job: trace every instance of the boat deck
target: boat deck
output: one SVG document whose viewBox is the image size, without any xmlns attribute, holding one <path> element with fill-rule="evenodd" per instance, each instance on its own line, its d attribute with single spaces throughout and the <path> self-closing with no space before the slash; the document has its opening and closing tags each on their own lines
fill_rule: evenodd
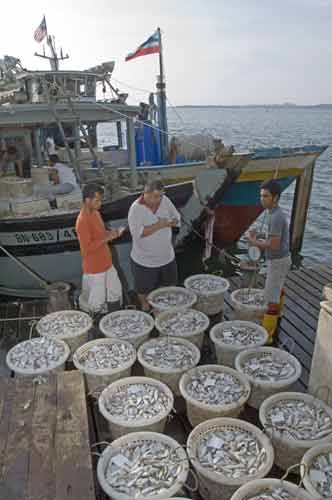
<svg viewBox="0 0 332 500">
<path fill-rule="evenodd" d="M 38 318 L 46 313 L 46 301 L 0 303 L 0 415 L 0 448 L 4 459 L 0 461 L 0 493 L 6 493 L 4 498 L 16 500 L 66 499 L 77 500 L 103 500 L 107 498 L 99 487 L 95 475 L 97 457 L 90 453 L 93 444 L 111 440 L 106 422 L 98 411 L 96 400 L 85 394 L 82 378 L 69 363 L 67 371 L 38 386 L 24 379 L 14 377 L 5 364 L 6 353 L 11 346 L 29 337 L 31 326 L 31 318 Z M 304 268 L 290 272 L 286 286 L 286 300 L 284 314 L 280 325 L 279 341 L 299 359 L 303 369 L 302 376 L 297 386 L 298 390 L 305 391 L 308 383 L 323 287 L 332 280 L 332 264 L 310 268 Z M 174 418 L 167 423 L 166 432 L 184 445 L 191 427 L 180 404 Z M 241 286 L 241 278 L 235 277 L 230 279 L 231 287 L 225 298 L 225 319 L 232 319 L 231 291 Z M 207 338 L 202 354 L 202 363 L 215 359 Z M 242 417 L 258 425 L 257 412 L 248 408 Z M 179 494 L 199 500 L 199 494 L 185 490 Z M 52 458 L 42 464 L 47 473 L 41 473 L 41 458 L 52 454 Z M 281 478 L 281 471 L 274 467 L 270 475 Z M 51 428 L 53 439 L 42 443 L 42 436 L 48 436 Z M 141 369 L 137 363 L 133 373 L 142 374 Z M 104 445 L 96 445 L 95 452 L 101 452 Z M 96 329 L 90 333 L 93 338 L 99 334 Z M 66 452 L 63 457 L 59 455 L 59 447 Z M 45 412 L 50 413 L 50 419 L 45 418 Z M 81 467 L 74 468 L 75 460 Z M 35 496 L 30 495 L 35 490 Z"/>
</svg>

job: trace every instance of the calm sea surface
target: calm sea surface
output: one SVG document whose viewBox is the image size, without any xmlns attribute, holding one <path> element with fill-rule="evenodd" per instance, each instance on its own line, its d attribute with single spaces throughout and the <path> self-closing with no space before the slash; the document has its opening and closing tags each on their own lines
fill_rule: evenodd
<svg viewBox="0 0 332 500">
<path fill-rule="evenodd" d="M 194 108 L 184 108 L 168 109 L 169 128 L 171 132 L 190 134 L 201 133 L 208 133 L 222 138 L 226 144 L 233 144 L 237 151 L 255 147 L 288 146 L 300 146 L 308 144 L 331 145 L 328 150 L 317 160 L 312 193 L 302 253 L 307 263 L 332 262 L 332 107 L 294 107 L 277 108 L 269 107 L 217 107 L 196 107 Z M 290 212 L 293 194 L 293 185 L 283 195 L 282 206 Z"/>
</svg>

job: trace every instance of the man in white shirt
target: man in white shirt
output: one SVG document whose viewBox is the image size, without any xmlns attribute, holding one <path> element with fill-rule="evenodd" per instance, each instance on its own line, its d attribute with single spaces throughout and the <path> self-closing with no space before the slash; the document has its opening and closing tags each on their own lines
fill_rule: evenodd
<svg viewBox="0 0 332 500">
<path fill-rule="evenodd" d="M 131 205 L 128 216 L 128 221 L 133 243 L 131 254 L 131 261 L 136 291 L 143 310 L 148 311 L 150 307 L 146 296 L 153 290 L 161 286 L 171 286 L 177 284 L 177 268 L 174 249 L 172 243 L 172 228 L 180 225 L 180 215 L 173 204 L 163 192 L 163 184 L 159 181 L 152 181 L 145 186 L 144 193 Z"/>
</svg>

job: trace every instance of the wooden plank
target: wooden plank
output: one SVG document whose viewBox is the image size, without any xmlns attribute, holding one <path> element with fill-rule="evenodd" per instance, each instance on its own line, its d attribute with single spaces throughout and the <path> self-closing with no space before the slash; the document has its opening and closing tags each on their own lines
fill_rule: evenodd
<svg viewBox="0 0 332 500">
<path fill-rule="evenodd" d="M 313 353 L 314 344 L 316 336 L 316 330 L 310 328 L 289 310 L 287 310 L 281 321 L 280 328 L 285 331 L 289 332 L 295 342 L 311 357 Z"/>
<path fill-rule="evenodd" d="M 31 381 L 21 378 L 17 378 L 12 381 L 15 388 L 15 397 L 12 401 L 12 417 L 10 420 L 7 443 L 4 455 L 4 459 L 0 479 L 2 482 L 4 491 L 6 500 L 25 500 L 25 492 L 28 475 L 29 461 L 29 451 L 31 440 L 31 427 L 34 393 L 35 388 Z"/>
<path fill-rule="evenodd" d="M 15 395 L 13 380 L 2 377 L 0 380 L 0 498 L 5 499 L 10 498 L 11 494 L 11 488 L 8 488 L 8 484 L 2 479 L 2 469 L 5 457 L 11 415 L 12 409 L 12 401 Z"/>
<path fill-rule="evenodd" d="M 327 276 L 322 275 L 318 268 L 316 269 L 305 269 L 306 274 L 309 276 L 322 286 L 326 286 L 324 285 L 329 282 L 332 278 L 329 279 Z"/>
<path fill-rule="evenodd" d="M 317 280 L 313 278 L 304 270 L 299 270 L 294 272 L 294 276 L 297 277 L 301 278 L 305 283 L 306 284 L 306 288 L 309 288 L 312 292 L 314 294 L 317 296 L 321 295 L 323 287 L 323 285 L 316 281 Z"/>
<path fill-rule="evenodd" d="M 94 480 L 92 470 L 87 411 L 85 395 L 84 379 L 81 373 L 77 371 L 71 371 L 58 374 L 57 401 L 57 417 L 55 446 L 56 466 L 56 500 L 95 500 Z"/>
<path fill-rule="evenodd" d="M 55 488 L 55 459 L 54 448 L 56 424 L 56 393 L 57 385 L 55 376 L 48 378 L 47 383 L 40 384 L 36 386 L 34 405 L 32 420 L 32 439 L 30 453 L 30 464 L 27 485 L 27 499 L 40 500 L 54 500 L 56 491 Z"/>
<path fill-rule="evenodd" d="M 309 287 L 307 285 L 300 277 L 294 274 L 290 274 L 286 282 L 286 290 L 289 286 L 295 293 L 297 293 L 313 307 L 319 311 L 320 309 L 320 303 L 322 299 L 322 295 L 317 290 L 313 290 Z"/>
</svg>

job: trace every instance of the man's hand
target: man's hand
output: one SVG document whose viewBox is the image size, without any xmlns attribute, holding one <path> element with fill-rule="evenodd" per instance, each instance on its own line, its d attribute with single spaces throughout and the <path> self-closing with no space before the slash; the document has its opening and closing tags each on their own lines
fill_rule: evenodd
<svg viewBox="0 0 332 500">
<path fill-rule="evenodd" d="M 159 219 L 160 228 L 171 228 L 177 226 L 178 222 L 178 220 L 176 219 Z"/>
<path fill-rule="evenodd" d="M 111 229 L 110 231 L 106 231 L 106 234 L 104 239 L 105 243 L 108 242 L 113 241 L 113 240 L 118 238 L 122 233 L 120 235 L 120 231 L 117 229 Z"/>
</svg>

